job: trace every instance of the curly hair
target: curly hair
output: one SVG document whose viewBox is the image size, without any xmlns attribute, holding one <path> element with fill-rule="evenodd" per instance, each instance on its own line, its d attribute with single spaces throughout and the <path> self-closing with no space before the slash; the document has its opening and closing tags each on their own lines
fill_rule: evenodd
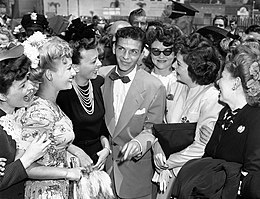
<svg viewBox="0 0 260 199">
<path fill-rule="evenodd" d="M 61 58 L 66 57 L 71 58 L 73 53 L 72 49 L 66 41 L 56 36 L 54 36 L 49 40 L 39 49 L 40 59 L 40 68 L 44 71 L 47 69 L 54 71 L 58 70 L 55 67 L 54 61 L 58 59 L 63 59 Z"/>
<path fill-rule="evenodd" d="M 253 79 L 252 75 L 250 73 L 250 66 L 251 66 L 255 63 L 257 63 L 257 67 L 259 71 L 260 69 L 260 52 L 259 48 L 253 45 L 250 45 L 250 42 L 247 42 L 240 45 L 230 54 L 227 57 L 225 65 L 225 69 L 231 74 L 231 76 L 235 78 L 238 77 L 241 79 L 242 86 L 245 94 L 246 95 L 247 103 L 252 106 L 260 106 L 260 85 L 258 80 L 258 82 L 256 90 L 258 90 L 255 95 L 253 95 L 249 94 L 250 88 L 248 85 L 248 82 Z"/>
<path fill-rule="evenodd" d="M 83 38 L 77 41 L 70 41 L 70 46 L 73 50 L 72 60 L 73 64 L 78 64 L 80 63 L 81 55 L 80 51 L 84 49 L 86 50 L 93 49 L 97 48 L 97 44 L 98 44 L 96 39 L 95 37 L 93 38 Z"/>
<path fill-rule="evenodd" d="M 182 31 L 177 26 L 164 23 L 165 24 L 161 23 L 159 26 L 159 24 L 155 25 L 155 29 L 150 29 L 150 30 L 146 32 L 146 44 L 147 42 L 148 46 L 151 46 L 154 41 L 157 40 L 160 42 L 162 42 L 164 46 L 169 46 L 174 45 L 176 39 L 182 35 L 183 35 Z"/>
<path fill-rule="evenodd" d="M 21 57 L 15 58 L 6 59 L 2 61 L 0 61 L 0 93 L 3 94 L 7 94 L 14 81 L 19 81 L 24 79 L 28 73 L 30 69 L 31 63 L 30 59 L 26 56 L 24 55 L 19 56 Z"/>
<path fill-rule="evenodd" d="M 191 78 L 193 82 L 195 82 L 200 85 L 207 85 L 214 82 L 217 78 L 221 67 L 221 63 L 219 58 L 220 56 L 218 50 L 214 47 L 210 41 L 198 33 L 194 33 L 189 36 L 181 36 L 176 42 L 175 48 L 177 52 L 181 54 L 183 57 L 184 62 L 188 65 L 188 73 Z"/>
</svg>

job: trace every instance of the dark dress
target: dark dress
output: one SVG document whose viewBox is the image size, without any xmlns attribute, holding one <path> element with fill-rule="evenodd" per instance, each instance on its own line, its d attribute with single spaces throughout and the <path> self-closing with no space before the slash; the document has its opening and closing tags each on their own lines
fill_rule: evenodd
<svg viewBox="0 0 260 199">
<path fill-rule="evenodd" d="M 212 135 L 205 149 L 205 153 L 203 158 L 188 161 L 182 168 L 177 176 L 173 190 L 173 195 L 182 198 L 178 196 L 188 193 L 192 193 L 189 198 L 195 198 L 196 194 L 202 198 L 206 195 L 209 190 L 220 190 L 220 193 L 212 192 L 209 198 L 214 198 L 216 193 L 219 197 L 216 198 L 226 198 L 231 199 L 236 198 L 239 184 L 239 180 L 242 180 L 241 194 L 245 196 L 242 198 L 258 198 L 256 197 L 252 197 L 247 194 L 243 194 L 244 190 L 248 190 L 252 186 L 250 180 L 246 180 L 247 183 L 243 182 L 249 177 L 240 177 L 240 170 L 245 171 L 249 173 L 248 176 L 252 173 L 259 173 L 260 169 L 260 108 L 251 106 L 247 104 L 240 110 L 236 110 L 237 114 L 232 114 L 229 108 L 225 107 L 221 110 Z M 195 194 L 195 193 L 200 187 L 200 192 Z M 228 163 L 229 169 L 225 169 Z M 232 173 L 232 179 L 228 174 Z M 209 163 L 213 165 L 209 168 Z M 250 194 L 255 192 L 253 189 Z M 228 195 L 223 195 L 224 192 Z"/>
<path fill-rule="evenodd" d="M 74 89 L 73 88 L 69 90 L 60 91 L 57 99 L 57 103 L 67 116 L 72 120 L 74 133 L 75 133 L 75 139 L 72 143 L 83 149 L 92 159 L 95 164 L 98 158 L 99 157 L 95 154 L 103 148 L 100 141 L 100 136 L 103 135 L 108 137 L 108 131 L 104 121 L 104 116 L 105 112 L 102 94 L 100 87 L 104 84 L 104 80 L 100 75 L 95 79 L 91 80 L 93 88 L 94 98 L 94 113 L 91 115 L 87 114 L 83 108 Z M 83 89 L 87 88 L 81 87 Z"/>
<path fill-rule="evenodd" d="M 28 177 L 26 172 L 20 160 L 18 160 L 14 161 L 16 153 L 16 144 L 14 140 L 13 140 L 9 134 L 8 136 L 5 130 L 4 131 L 2 126 L 0 126 L 0 157 L 3 157 L 7 159 L 6 165 L 5 167 L 4 176 L 0 176 L 0 198 L 3 199 L 20 199 L 24 198 L 24 183 L 26 178 Z M 0 108 L 0 117 L 4 116 L 5 114 Z"/>
<path fill-rule="evenodd" d="M 247 104 L 238 112 L 234 118 L 233 123 L 225 132 L 222 128 L 224 116 L 228 108 L 226 106 L 220 113 L 219 118 L 216 124 L 212 135 L 205 149 L 204 157 L 211 157 L 217 159 L 223 159 L 230 162 L 234 162 L 239 163 L 243 165 L 242 170 L 247 172 L 256 171 L 260 171 L 260 108 L 252 107 Z"/>
</svg>

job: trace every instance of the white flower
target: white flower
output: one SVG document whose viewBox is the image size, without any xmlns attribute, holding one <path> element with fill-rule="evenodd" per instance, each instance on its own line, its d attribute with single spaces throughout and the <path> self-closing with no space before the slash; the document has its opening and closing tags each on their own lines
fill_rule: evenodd
<svg viewBox="0 0 260 199">
<path fill-rule="evenodd" d="M 47 36 L 42 33 L 38 31 L 37 31 L 27 39 L 27 40 L 23 42 L 24 50 L 24 54 L 30 59 L 32 63 L 31 67 L 35 69 L 36 68 L 38 67 L 39 61 L 39 49 L 47 40 Z"/>
</svg>

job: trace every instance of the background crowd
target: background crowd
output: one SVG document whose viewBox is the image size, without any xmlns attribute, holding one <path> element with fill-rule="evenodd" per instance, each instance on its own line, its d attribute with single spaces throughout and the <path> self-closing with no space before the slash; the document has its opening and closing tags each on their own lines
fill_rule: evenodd
<svg viewBox="0 0 260 199">
<path fill-rule="evenodd" d="M 93 198 L 105 199 L 120 198 L 142 199 L 197 198 L 260 198 L 258 186 L 260 182 L 260 51 L 260 26 L 252 25 L 243 32 L 238 31 L 236 19 L 229 20 L 224 16 L 215 16 L 211 26 L 207 26 L 188 34 L 176 25 L 158 21 L 147 21 L 145 10 L 141 8 L 131 11 L 128 21 L 117 21 L 109 23 L 102 17 L 94 16 L 92 22 L 88 23 L 82 18 L 70 19 L 67 24 L 59 18 L 53 23 L 55 28 L 51 28 L 45 16 L 33 12 L 24 16 L 18 27 L 12 28 L 7 17 L 2 18 L 0 30 L 0 184 L 0 199 L 80 198 L 84 199 Z M 165 146 L 154 133 L 154 124 L 186 124 L 195 123 L 192 142 L 183 148 L 169 153 L 165 151 Z M 184 135 L 174 138 L 179 140 L 186 139 Z"/>
</svg>

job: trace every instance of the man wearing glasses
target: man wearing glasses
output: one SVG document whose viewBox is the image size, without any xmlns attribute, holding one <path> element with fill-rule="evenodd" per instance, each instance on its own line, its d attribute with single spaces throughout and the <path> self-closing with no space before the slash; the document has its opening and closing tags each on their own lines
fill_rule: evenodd
<svg viewBox="0 0 260 199">
<path fill-rule="evenodd" d="M 142 69 L 138 69 L 137 62 L 142 53 L 144 46 L 145 33 L 138 27 L 125 27 L 117 30 L 115 44 L 112 51 L 116 54 L 117 65 L 106 75 L 103 90 L 105 109 L 106 110 L 105 117 L 106 124 L 110 134 L 110 141 L 112 152 L 107 161 L 107 170 L 111 177 L 116 196 L 121 199 L 125 198 L 132 199 L 152 199 L 152 183 L 151 181 L 154 171 L 152 163 L 152 156 L 151 147 L 154 141 L 154 137 L 149 130 L 154 123 L 162 123 L 165 107 L 166 92 L 164 87 L 159 80 Z"/>
</svg>

